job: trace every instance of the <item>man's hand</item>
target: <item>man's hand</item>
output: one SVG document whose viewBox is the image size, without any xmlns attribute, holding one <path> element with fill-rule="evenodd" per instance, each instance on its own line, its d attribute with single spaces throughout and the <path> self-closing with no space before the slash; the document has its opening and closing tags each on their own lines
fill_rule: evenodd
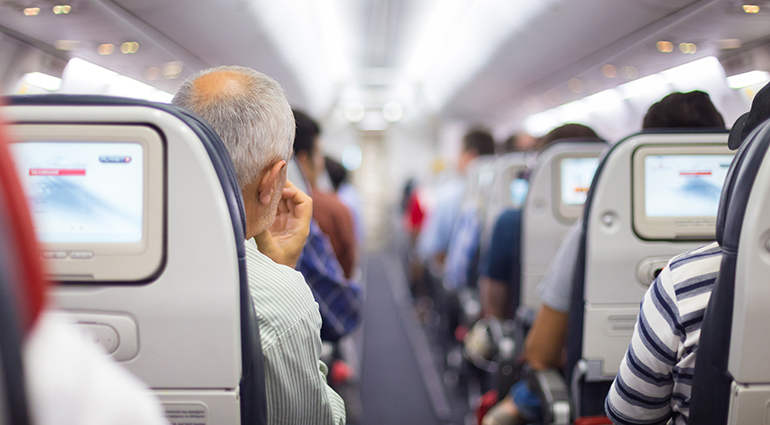
<svg viewBox="0 0 770 425">
<path fill-rule="evenodd" d="M 312 199 L 297 188 L 288 180 L 282 193 L 282 197 L 278 205 L 276 217 L 273 226 L 254 237 L 260 251 L 277 263 L 294 268 L 298 260 L 309 233 L 310 221 L 312 217 Z"/>
</svg>

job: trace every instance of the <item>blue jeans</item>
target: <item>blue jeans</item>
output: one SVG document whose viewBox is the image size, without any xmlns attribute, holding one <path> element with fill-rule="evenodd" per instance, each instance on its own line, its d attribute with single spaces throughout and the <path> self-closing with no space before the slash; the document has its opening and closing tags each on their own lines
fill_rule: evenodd
<svg viewBox="0 0 770 425">
<path fill-rule="evenodd" d="M 542 407 L 538 396 L 529 389 L 526 380 L 521 380 L 513 386 L 509 392 L 522 417 L 530 423 L 538 423 L 542 422 Z"/>
</svg>

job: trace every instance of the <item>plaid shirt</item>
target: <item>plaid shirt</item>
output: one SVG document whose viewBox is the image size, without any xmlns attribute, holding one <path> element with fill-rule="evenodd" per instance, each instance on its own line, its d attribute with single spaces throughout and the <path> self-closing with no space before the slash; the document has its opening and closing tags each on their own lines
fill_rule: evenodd
<svg viewBox="0 0 770 425">
<path fill-rule="evenodd" d="M 352 332 L 360 322 L 361 314 L 362 294 L 360 286 L 355 282 L 345 278 L 341 267 L 335 256 L 328 238 L 321 230 L 316 221 L 312 219 L 310 227 L 310 232 L 296 267 L 302 274 L 310 287 L 314 297 L 319 306 L 322 319 L 321 338 L 326 341 L 336 342 L 344 336 Z"/>
</svg>

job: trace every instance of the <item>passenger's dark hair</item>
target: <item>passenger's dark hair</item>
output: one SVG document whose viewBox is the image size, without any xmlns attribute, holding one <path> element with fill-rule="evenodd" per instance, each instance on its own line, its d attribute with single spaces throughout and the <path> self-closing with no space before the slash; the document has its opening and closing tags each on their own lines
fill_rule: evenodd
<svg viewBox="0 0 770 425">
<path fill-rule="evenodd" d="M 320 134 L 320 128 L 317 123 L 301 111 L 292 108 L 296 124 L 296 129 L 293 147 L 294 155 L 297 156 L 297 154 L 304 151 L 311 158 L 313 154 L 313 146 L 315 138 Z"/>
<path fill-rule="evenodd" d="M 713 104 L 708 94 L 702 91 L 693 91 L 686 93 L 676 92 L 669 94 L 649 108 L 643 120 L 642 129 L 661 128 L 696 128 L 700 127 L 725 129 L 725 123 L 722 116 Z"/>
<path fill-rule="evenodd" d="M 495 145 L 493 136 L 486 130 L 479 128 L 474 128 L 463 136 L 463 151 L 475 151 L 479 156 L 484 155 L 494 155 L 495 151 Z"/>
<path fill-rule="evenodd" d="M 325 159 L 325 166 L 335 192 L 339 189 L 340 185 L 347 180 L 347 172 L 343 165 L 330 157 L 326 156 Z"/>
<path fill-rule="evenodd" d="M 517 143 L 520 136 L 516 134 L 513 134 L 504 141 L 501 148 L 502 153 L 507 153 L 514 152 L 518 151 Z"/>
<path fill-rule="evenodd" d="M 569 123 L 553 129 L 547 134 L 538 140 L 537 145 L 538 150 L 546 147 L 555 141 L 562 139 L 600 139 L 596 132 L 591 128 L 581 124 Z"/>
</svg>

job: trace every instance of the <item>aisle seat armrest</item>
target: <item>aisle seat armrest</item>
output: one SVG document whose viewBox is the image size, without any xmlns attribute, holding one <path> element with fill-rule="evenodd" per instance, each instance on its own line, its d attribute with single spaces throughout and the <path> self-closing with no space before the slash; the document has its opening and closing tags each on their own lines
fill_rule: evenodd
<svg viewBox="0 0 770 425">
<path fill-rule="evenodd" d="M 571 407 L 568 386 L 561 373 L 556 369 L 550 369 L 539 371 L 530 369 L 527 373 L 528 384 L 531 390 L 539 397 L 543 411 L 543 424 L 567 425 L 571 423 Z"/>
</svg>

